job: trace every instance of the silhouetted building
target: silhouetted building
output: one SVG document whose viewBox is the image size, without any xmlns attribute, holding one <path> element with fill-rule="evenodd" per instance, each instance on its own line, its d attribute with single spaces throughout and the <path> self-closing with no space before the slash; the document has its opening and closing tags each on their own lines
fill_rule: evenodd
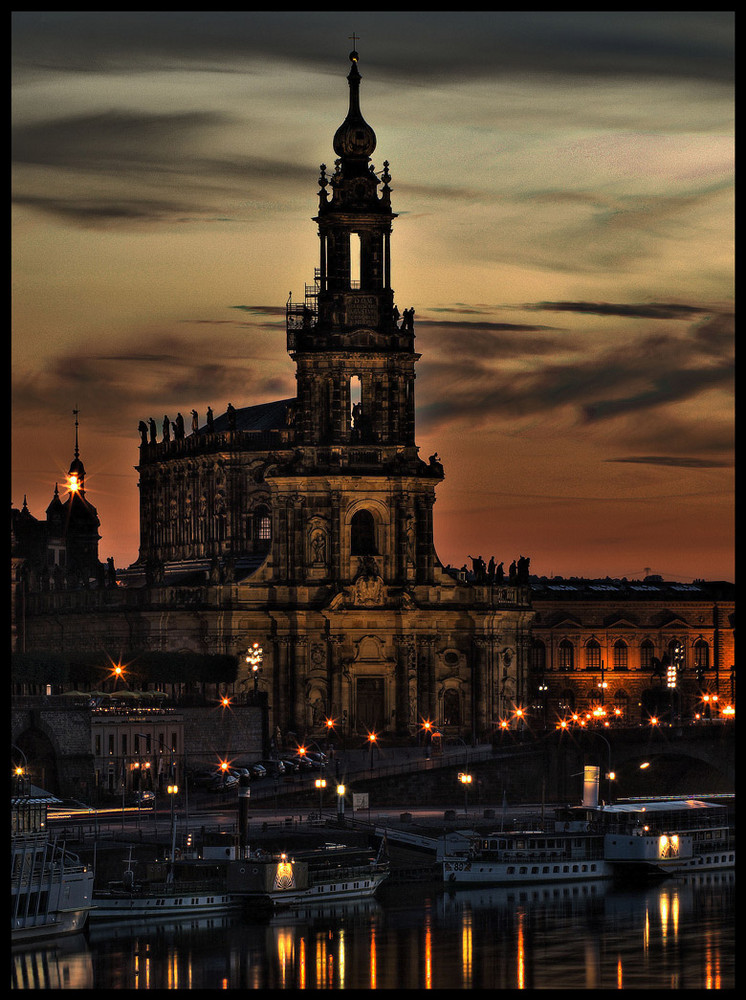
<svg viewBox="0 0 746 1000">
<path fill-rule="evenodd" d="M 415 337 L 413 308 L 397 309 L 390 279 L 392 212 L 389 164 L 377 173 L 371 161 L 377 137 L 360 112 L 358 57 L 353 51 L 349 76 L 349 110 L 333 139 L 335 166 L 320 169 L 318 201 L 319 265 L 301 303 L 287 303 L 287 348 L 296 366 L 297 397 L 258 405 L 236 406 L 201 420 L 193 410 L 190 429 L 180 415 L 140 423 L 140 551 L 137 563 L 121 576 L 124 585 L 86 625 L 84 641 L 107 648 L 243 654 L 257 640 L 264 651 L 259 687 L 269 695 L 271 729 L 325 732 L 325 719 L 334 719 L 338 732 L 395 731 L 412 734 L 428 719 L 483 737 L 521 695 L 531 613 L 526 581 L 494 588 L 470 586 L 444 571 L 434 549 L 432 509 L 443 469 L 436 454 L 423 461 L 415 441 Z M 38 615 L 27 625 L 27 644 L 50 641 L 52 624 Z M 81 641 L 80 623 L 73 614 L 62 617 L 62 641 Z"/>
<path fill-rule="evenodd" d="M 21 510 L 11 507 L 11 555 L 20 575 L 31 589 L 56 590 L 86 588 L 103 585 L 105 578 L 105 568 L 99 561 L 100 522 L 97 511 L 86 495 L 84 465 L 79 455 L 77 414 L 74 457 L 67 474 L 65 500 L 61 499 L 58 484 L 55 484 L 53 497 L 46 510 L 46 520 L 39 520 L 30 513 L 25 496 Z"/>
</svg>

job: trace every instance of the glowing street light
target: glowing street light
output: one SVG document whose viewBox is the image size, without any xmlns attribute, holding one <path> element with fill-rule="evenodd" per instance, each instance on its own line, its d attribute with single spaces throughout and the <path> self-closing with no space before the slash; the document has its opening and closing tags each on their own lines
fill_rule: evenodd
<svg viewBox="0 0 746 1000">
<path fill-rule="evenodd" d="M 367 738 L 369 743 L 370 749 L 370 755 L 369 766 L 372 774 L 373 762 L 373 749 L 376 744 L 377 740 L 377 734 L 374 732 L 369 732 Z"/>
<path fill-rule="evenodd" d="M 336 786 L 337 802 L 337 815 L 338 821 L 342 826 L 344 822 L 345 800 L 346 786 L 340 783 Z"/>
<path fill-rule="evenodd" d="M 315 786 L 319 791 L 319 812 L 321 812 L 323 805 L 323 791 L 326 787 L 327 783 L 325 778 L 316 778 L 315 781 Z"/>
<path fill-rule="evenodd" d="M 258 676 L 262 669 L 263 655 L 263 650 L 261 646 L 258 642 L 254 642 L 248 649 L 245 659 L 251 671 L 253 678 L 254 688 L 253 686 L 255 700 L 258 690 Z"/>
<path fill-rule="evenodd" d="M 458 780 L 462 783 L 464 790 L 464 799 L 465 815 L 468 815 L 468 804 L 467 795 L 468 789 L 473 780 L 472 774 L 464 772 L 458 772 Z"/>
</svg>

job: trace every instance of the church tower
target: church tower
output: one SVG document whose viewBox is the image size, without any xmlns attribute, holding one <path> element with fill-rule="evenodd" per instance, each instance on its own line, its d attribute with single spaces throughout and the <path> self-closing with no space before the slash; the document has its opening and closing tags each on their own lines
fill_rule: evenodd
<svg viewBox="0 0 746 1000">
<path fill-rule="evenodd" d="M 287 303 L 287 348 L 296 365 L 297 393 L 294 421 L 299 463 L 327 477 L 335 475 L 334 506 L 327 526 L 320 522 L 315 536 L 331 546 L 330 575 L 341 584 L 360 573 L 380 575 L 384 582 L 402 585 L 431 582 L 435 563 L 432 533 L 433 489 L 444 473 L 434 457 L 429 465 L 420 460 L 415 442 L 415 364 L 413 308 L 399 314 L 391 284 L 391 236 L 393 219 L 388 160 L 379 173 L 370 159 L 376 147 L 376 134 L 361 113 L 358 52 L 350 52 L 348 113 L 334 135 L 335 168 L 331 173 L 321 164 L 318 197 L 319 266 L 301 304 Z"/>
<path fill-rule="evenodd" d="M 150 590 L 142 605 L 150 610 L 131 625 L 130 645 L 240 655 L 256 641 L 265 651 L 260 686 L 269 699 L 271 727 L 291 732 L 323 733 L 326 717 L 337 719 L 346 733 L 390 730 L 415 733 L 425 718 L 450 728 L 483 733 L 522 683 L 524 639 L 521 631 L 530 614 L 528 594 L 520 587 L 470 587 L 442 568 L 433 544 L 433 508 L 443 469 L 435 454 L 424 462 L 415 440 L 415 329 L 413 308 L 399 311 L 392 286 L 392 208 L 389 163 L 375 167 L 376 134 L 361 112 L 359 57 L 350 53 L 348 110 L 332 139 L 334 168 L 321 164 L 315 218 L 319 241 L 318 266 L 300 301 L 286 303 L 287 350 L 296 368 L 295 397 L 228 408 L 202 423 L 194 409 L 190 430 L 181 416 L 163 418 L 161 439 L 154 419 L 140 421 L 140 485 L 141 539 L 139 560 L 121 577 L 128 586 Z"/>
</svg>

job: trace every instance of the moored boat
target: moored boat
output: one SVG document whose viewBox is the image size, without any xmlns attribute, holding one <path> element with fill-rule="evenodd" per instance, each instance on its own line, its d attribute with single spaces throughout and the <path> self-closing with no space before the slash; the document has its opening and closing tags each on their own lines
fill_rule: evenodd
<svg viewBox="0 0 746 1000">
<path fill-rule="evenodd" d="M 268 906 L 274 909 L 293 908 L 311 903 L 344 900 L 358 900 L 373 897 L 389 874 L 389 864 L 379 856 L 371 858 L 368 853 L 331 845 L 291 856 L 283 854 L 269 856 L 260 852 L 235 860 L 228 866 L 227 879 L 228 890 L 236 897 L 255 904 Z"/>
<path fill-rule="evenodd" d="M 48 938 L 78 933 L 84 929 L 92 904 L 94 871 L 68 851 L 59 837 L 51 838 L 47 825 L 48 798 L 22 795 L 11 799 L 11 937 L 13 946 L 23 946 Z"/>
<path fill-rule="evenodd" d="M 657 875 L 678 875 L 704 871 L 723 870 L 735 867 L 735 844 L 729 827 L 727 807 L 695 798 L 682 799 L 655 799 L 624 802 L 608 806 L 598 813 L 604 832 L 604 854 L 618 872 L 628 870 Z"/>
<path fill-rule="evenodd" d="M 119 919 L 132 920 L 142 918 L 172 919 L 184 917 L 197 917 L 241 911 L 241 901 L 233 898 L 226 888 L 224 867 L 215 863 L 192 860 L 147 863 L 142 878 L 136 876 L 130 851 L 126 869 L 121 880 L 111 881 L 106 888 L 94 890 L 91 922 Z"/>
<path fill-rule="evenodd" d="M 584 881 L 636 874 L 661 876 L 683 874 L 695 871 L 728 869 L 735 866 L 735 846 L 730 835 L 727 807 L 698 799 L 662 798 L 624 802 L 611 805 L 598 803 L 598 767 L 585 767 L 584 796 L 582 805 L 557 809 L 552 820 L 541 828 L 498 832 L 473 836 L 464 847 L 443 852 L 441 859 L 443 881 L 450 885 L 500 885 Z"/>
</svg>

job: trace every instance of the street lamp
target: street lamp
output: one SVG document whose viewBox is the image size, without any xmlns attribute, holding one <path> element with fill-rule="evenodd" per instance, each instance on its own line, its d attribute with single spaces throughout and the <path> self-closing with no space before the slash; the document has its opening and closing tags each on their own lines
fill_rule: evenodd
<svg viewBox="0 0 746 1000">
<path fill-rule="evenodd" d="M 319 813 L 321 813 L 323 806 L 323 791 L 326 787 L 327 783 L 325 778 L 316 778 L 315 781 L 315 785 L 319 792 Z"/>
<path fill-rule="evenodd" d="M 253 683 L 254 701 L 256 701 L 258 689 L 258 676 L 262 668 L 263 656 L 263 650 L 261 646 L 258 642 L 254 642 L 249 648 L 245 658 L 253 677 Z"/>
<path fill-rule="evenodd" d="M 346 786 L 340 783 L 336 786 L 337 800 L 337 818 L 340 825 L 344 825 L 345 798 Z"/>
<path fill-rule="evenodd" d="M 28 761 L 26 755 L 22 749 L 14 744 L 12 744 L 12 749 L 17 751 L 23 759 L 23 764 L 13 764 L 13 773 L 16 783 L 17 793 L 21 795 L 29 794 L 26 788 L 26 783 L 29 779 L 29 774 Z"/>
<path fill-rule="evenodd" d="M 377 740 L 377 734 L 374 732 L 369 732 L 367 737 L 369 742 L 370 747 L 370 751 L 369 768 L 372 776 L 373 762 L 373 750 Z"/>
<path fill-rule="evenodd" d="M 473 776 L 469 773 L 463 772 L 458 772 L 458 780 L 462 783 L 464 790 L 464 799 L 465 815 L 468 816 L 468 806 L 467 795 L 468 789 L 473 780 Z"/>
</svg>

